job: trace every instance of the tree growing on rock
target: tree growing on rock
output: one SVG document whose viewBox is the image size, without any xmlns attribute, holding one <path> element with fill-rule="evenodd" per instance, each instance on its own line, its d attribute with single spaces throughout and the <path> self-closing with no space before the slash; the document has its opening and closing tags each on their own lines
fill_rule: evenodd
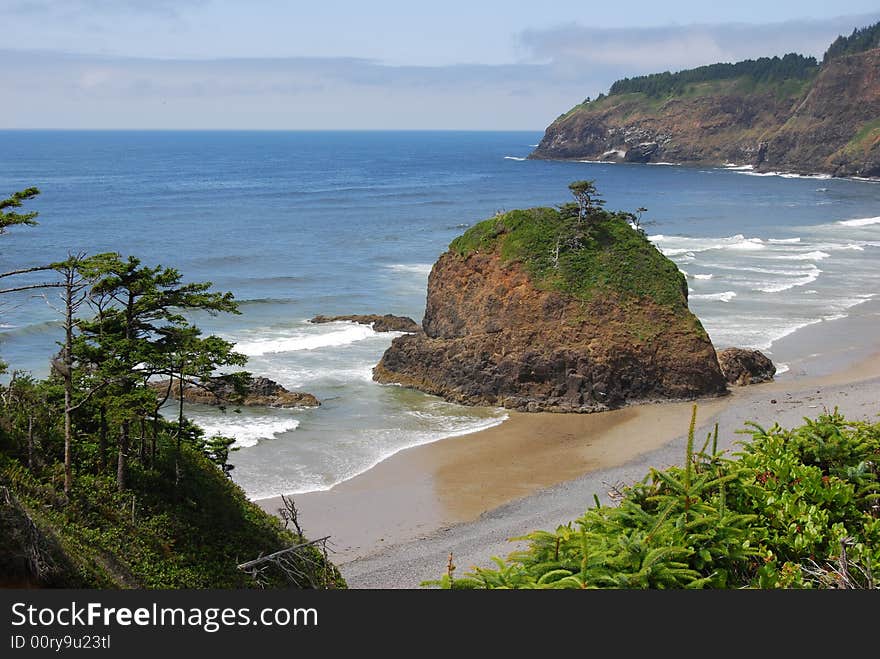
<svg viewBox="0 0 880 659">
<path fill-rule="evenodd" d="M 605 200 L 599 198 L 594 180 L 579 180 L 571 183 L 568 187 L 574 197 L 578 207 L 578 221 L 588 223 L 592 215 L 605 204 Z"/>
</svg>

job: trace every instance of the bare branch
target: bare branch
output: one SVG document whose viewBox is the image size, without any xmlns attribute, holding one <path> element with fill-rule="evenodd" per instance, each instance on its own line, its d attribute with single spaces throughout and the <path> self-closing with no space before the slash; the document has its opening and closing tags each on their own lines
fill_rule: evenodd
<svg viewBox="0 0 880 659">
<path fill-rule="evenodd" d="M 39 266 L 27 268 L 0 273 L 0 278 L 21 274 L 40 271 L 55 270 L 54 266 L 50 265 L 46 265 L 42 266 Z"/>
<path fill-rule="evenodd" d="M 244 563 L 237 566 L 240 570 L 246 570 L 276 559 L 287 554 L 309 546 L 316 545 L 329 539 L 330 535 L 321 538 L 292 546 L 272 553 L 262 557 Z"/>
<path fill-rule="evenodd" d="M 0 289 L 0 294 L 4 294 L 14 292 L 37 289 L 50 288 L 64 288 L 64 283 L 57 283 L 36 284 L 24 286 Z"/>
</svg>

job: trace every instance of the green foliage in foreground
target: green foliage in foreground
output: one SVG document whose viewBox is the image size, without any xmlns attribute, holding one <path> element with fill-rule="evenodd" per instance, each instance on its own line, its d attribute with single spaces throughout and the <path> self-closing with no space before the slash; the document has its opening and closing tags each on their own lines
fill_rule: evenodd
<svg viewBox="0 0 880 659">
<path fill-rule="evenodd" d="M 687 286 L 684 276 L 673 262 L 664 256 L 648 239 L 643 231 L 633 228 L 634 215 L 626 212 L 610 212 L 597 207 L 589 207 L 580 214 L 576 204 L 564 204 L 558 208 L 543 207 L 505 212 L 476 224 L 450 244 L 450 250 L 463 257 L 478 251 L 489 252 L 499 248 L 503 262 L 521 262 L 538 287 L 557 290 L 585 301 L 613 296 L 622 300 L 648 298 L 659 304 L 679 309 L 687 309 Z"/>
<path fill-rule="evenodd" d="M 59 461 L 30 470 L 16 458 L 8 443 L 0 447 L 0 578 L 34 571 L 22 569 L 29 555 L 38 555 L 43 567 L 39 585 L 57 587 L 122 588 L 245 588 L 257 585 L 249 575 L 237 569 L 238 564 L 304 542 L 303 538 L 283 528 L 277 518 L 264 512 L 200 449 L 186 442 L 175 460 L 173 424 L 166 424 L 159 435 L 160 448 L 154 461 L 133 463 L 128 490 L 119 493 L 114 476 L 102 472 L 86 456 L 69 495 L 63 493 L 63 464 Z M 339 572 L 316 547 L 305 547 L 300 555 L 317 565 L 322 587 L 345 587 Z M 272 587 L 312 587 L 311 583 L 292 584 L 280 573 L 268 572 L 262 585 Z M 43 437 L 42 453 L 47 456 L 60 450 L 60 438 Z"/>
<path fill-rule="evenodd" d="M 685 466 L 651 471 L 643 481 L 625 490 L 618 506 L 590 508 L 579 520 L 558 528 L 555 533 L 540 531 L 525 536 L 531 546 L 503 560 L 496 558 L 497 569 L 476 568 L 463 578 L 453 578 L 452 568 L 439 580 L 424 584 L 452 588 L 805 588 L 876 587 L 872 575 L 880 574 L 880 424 L 847 421 L 836 410 L 789 431 L 776 425 L 766 430 L 752 423 L 752 439 L 733 460 L 710 448 L 711 435 L 701 450 L 694 450 L 692 423 Z"/>
</svg>

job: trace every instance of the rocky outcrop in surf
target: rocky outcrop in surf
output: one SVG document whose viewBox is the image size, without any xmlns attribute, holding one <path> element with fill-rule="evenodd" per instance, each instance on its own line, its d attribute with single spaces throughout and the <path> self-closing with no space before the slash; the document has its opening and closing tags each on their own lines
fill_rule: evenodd
<svg viewBox="0 0 880 659">
<path fill-rule="evenodd" d="M 687 286 L 681 272 L 629 223 L 630 215 L 589 208 L 584 216 L 563 207 L 512 211 L 481 222 L 453 242 L 435 264 L 429 277 L 426 311 L 422 325 L 424 332 L 396 338 L 373 371 L 375 381 L 401 384 L 465 404 L 499 406 L 525 411 L 593 412 L 644 401 L 691 398 L 724 394 L 727 388 L 710 339 L 687 306 Z"/>
<path fill-rule="evenodd" d="M 718 361 L 727 382 L 734 385 L 741 386 L 771 381 L 775 375 L 776 368 L 770 359 L 760 351 L 738 348 L 728 348 L 718 352 Z"/>
<path fill-rule="evenodd" d="M 393 331 L 402 332 L 421 332 L 421 327 L 413 319 L 405 316 L 397 316 L 390 314 L 381 315 L 373 314 L 366 315 L 348 315 L 330 316 L 318 315 L 308 321 L 315 324 L 329 323 L 339 321 L 348 321 L 371 326 L 374 331 L 379 332 L 389 332 Z"/>
<path fill-rule="evenodd" d="M 210 405 L 239 405 L 249 407 L 266 407 L 281 408 L 314 407 L 320 406 L 320 401 L 310 393 L 290 391 L 276 382 L 264 377 L 238 379 L 227 376 L 221 376 L 197 384 L 184 382 L 183 397 L 185 402 Z M 180 393 L 179 380 L 174 379 L 152 382 L 150 386 L 163 395 L 167 392 L 171 398 L 179 399 Z"/>
</svg>

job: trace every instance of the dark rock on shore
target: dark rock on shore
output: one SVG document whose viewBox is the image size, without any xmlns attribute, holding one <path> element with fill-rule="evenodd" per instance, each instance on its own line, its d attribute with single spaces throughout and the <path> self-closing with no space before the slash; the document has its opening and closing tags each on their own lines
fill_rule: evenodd
<svg viewBox="0 0 880 659">
<path fill-rule="evenodd" d="M 183 398 L 186 402 L 213 405 L 239 405 L 249 407 L 273 407 L 277 408 L 316 407 L 322 403 L 310 393 L 289 391 L 279 384 L 265 377 L 256 377 L 238 387 L 231 378 L 219 377 L 204 383 L 200 386 L 185 383 L 183 391 Z M 150 384 L 161 395 L 168 391 L 169 379 Z M 176 400 L 179 396 L 179 385 L 177 380 L 172 380 L 171 385 L 170 396 Z"/>
<path fill-rule="evenodd" d="M 776 373 L 776 368 L 770 359 L 758 350 L 752 350 L 737 348 L 729 348 L 718 352 L 718 361 L 726 380 L 731 384 L 742 386 L 764 382 L 771 381 Z"/>
<path fill-rule="evenodd" d="M 386 332 L 395 331 L 413 333 L 421 332 L 422 328 L 413 319 L 403 316 L 397 316 L 390 314 L 381 315 L 373 314 L 366 315 L 346 315 L 327 317 L 329 316 L 319 315 L 314 317 L 309 322 L 318 324 L 339 321 L 348 321 L 367 325 L 371 325 L 373 330 L 377 332 Z"/>
<path fill-rule="evenodd" d="M 630 147 L 626 152 L 624 158 L 625 162 L 642 163 L 646 163 L 650 161 L 652 156 L 658 151 L 660 145 L 656 142 L 644 142 Z"/>
</svg>

